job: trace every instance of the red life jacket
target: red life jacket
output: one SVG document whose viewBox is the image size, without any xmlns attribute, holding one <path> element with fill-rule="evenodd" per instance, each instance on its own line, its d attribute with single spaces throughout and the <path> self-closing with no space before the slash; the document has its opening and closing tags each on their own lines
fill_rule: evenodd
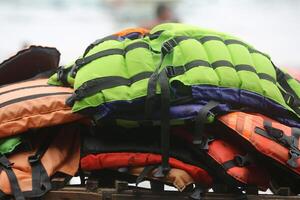
<svg viewBox="0 0 300 200">
<path fill-rule="evenodd" d="M 88 171 L 92 170 L 111 169 L 126 167 L 135 167 L 142 166 L 157 165 L 161 163 L 161 155 L 158 154 L 146 153 L 120 152 L 118 153 L 109 153 L 91 154 L 84 156 L 81 160 L 81 168 Z M 174 158 L 170 158 L 169 163 L 172 168 L 180 169 L 186 171 L 193 179 L 195 183 L 200 183 L 203 187 L 207 188 L 212 186 L 212 179 L 208 173 L 203 169 L 199 167 L 185 163 Z"/>
<path fill-rule="evenodd" d="M 216 175 L 220 176 L 227 184 L 238 186 L 256 185 L 259 189 L 264 190 L 268 189 L 270 180 L 270 178 L 266 170 L 260 165 L 251 156 L 248 152 L 243 149 L 241 145 L 236 145 L 227 140 L 223 138 L 218 138 L 218 135 L 222 133 L 222 131 L 208 133 L 208 129 L 206 134 L 210 137 L 206 149 L 198 149 L 199 155 L 204 164 L 206 164 L 212 171 Z M 193 138 L 193 134 L 189 132 L 187 127 L 177 127 L 173 129 L 173 134 L 179 135 L 179 136 L 187 141 L 192 145 Z"/>
</svg>

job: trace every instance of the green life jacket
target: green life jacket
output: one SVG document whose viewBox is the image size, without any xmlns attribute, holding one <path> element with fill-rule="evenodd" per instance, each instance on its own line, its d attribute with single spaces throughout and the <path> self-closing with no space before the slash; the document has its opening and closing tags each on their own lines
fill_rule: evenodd
<svg viewBox="0 0 300 200">
<path fill-rule="evenodd" d="M 251 95 L 254 94 L 269 100 L 284 110 L 286 116 L 290 115 L 297 122 L 299 115 L 298 100 L 300 93 L 299 83 L 294 79 L 281 71 L 273 65 L 269 56 L 255 49 L 250 45 L 230 35 L 183 24 L 175 24 L 171 23 L 160 25 L 152 29 L 149 35 L 134 40 L 126 38 L 122 40 L 110 37 L 99 40 L 93 47 L 88 49 L 82 57 L 64 68 L 67 83 L 77 89 L 71 99 L 74 112 L 99 113 L 99 107 L 116 102 L 132 102 L 146 97 L 150 87 L 148 83 L 150 77 L 163 71 L 167 73 L 168 83 L 176 92 L 171 91 L 171 99 L 175 101 L 181 88 L 197 86 L 207 86 L 221 89 L 222 94 L 225 88 L 235 89 L 239 91 L 249 91 Z M 155 83 L 152 87 L 152 96 L 161 93 L 159 84 Z M 49 83 L 57 85 L 62 84 L 58 79 L 58 73 L 50 78 Z M 235 97 L 237 102 L 244 97 Z M 111 109 L 107 105 L 104 109 Z M 209 100 L 209 94 L 205 99 Z M 265 107 L 265 111 L 270 108 Z"/>
</svg>

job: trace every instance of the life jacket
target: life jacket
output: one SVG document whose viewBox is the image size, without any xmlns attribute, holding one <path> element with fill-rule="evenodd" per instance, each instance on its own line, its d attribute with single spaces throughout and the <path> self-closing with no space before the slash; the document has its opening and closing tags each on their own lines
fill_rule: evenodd
<svg viewBox="0 0 300 200">
<path fill-rule="evenodd" d="M 288 180 L 283 184 L 288 184 L 296 193 L 300 192 L 299 188 L 300 184 L 300 153 L 299 146 L 300 128 L 289 127 L 261 114 L 255 113 L 234 112 L 222 116 L 218 118 L 221 125 L 215 127 L 215 129 L 222 129 L 224 134 L 226 134 L 252 152 L 260 157 L 261 159 L 269 169 L 269 171 L 276 171 L 276 174 L 271 174 L 275 177 L 279 174 L 283 174 L 276 178 L 281 181 Z"/>
<path fill-rule="evenodd" d="M 43 72 L 51 70 L 55 70 L 58 66 L 59 61 L 60 59 L 60 55 L 59 51 L 55 48 L 36 46 L 31 46 L 28 48 L 20 51 L 15 55 L 8 59 L 4 61 L 0 64 L 0 85 L 12 83 L 17 82 L 31 78 Z"/>
<path fill-rule="evenodd" d="M 192 142 L 193 138 L 193 134 L 184 127 L 174 127 L 172 131 L 169 163 L 171 168 L 175 168 L 185 170 L 194 179 L 195 183 L 202 183 L 208 172 L 214 178 L 214 182 L 219 182 L 224 183 L 233 187 L 241 187 L 246 188 L 254 185 L 265 191 L 269 186 L 269 176 L 262 166 L 258 165 L 251 156 L 241 149 L 236 147 L 227 141 L 215 138 L 208 143 L 207 149 L 202 149 L 193 146 Z M 157 165 L 161 163 L 161 155 L 157 155 L 160 151 L 157 142 L 159 139 L 159 128 L 148 128 L 147 132 L 142 128 L 124 130 L 117 132 L 111 129 L 109 134 L 104 134 L 105 131 L 99 130 L 98 136 L 84 136 L 82 150 L 81 168 L 85 170 L 93 170 L 140 166 Z M 187 166 L 193 166 L 193 170 Z M 178 166 L 178 162 L 183 163 Z M 141 132 L 144 135 L 141 137 Z M 209 185 L 203 184 L 207 187 Z"/>
<path fill-rule="evenodd" d="M 149 35 L 135 39 L 117 39 L 105 38 L 93 44 L 91 48 L 87 48 L 82 57 L 78 59 L 70 66 L 64 76 L 76 77 L 68 83 L 73 86 L 75 90 L 73 95 L 68 99 L 67 103 L 72 106 L 73 111 L 97 116 L 97 119 L 109 118 L 118 119 L 129 119 L 134 121 L 148 119 L 153 120 L 162 114 L 154 107 L 159 106 L 165 111 L 172 107 L 183 105 L 182 109 L 186 108 L 187 114 L 179 118 L 178 113 L 170 114 L 170 119 L 180 119 L 195 118 L 195 112 L 190 113 L 186 105 L 205 104 L 211 100 L 222 102 L 225 106 L 220 106 L 219 110 L 227 111 L 234 108 L 249 107 L 257 111 L 268 113 L 282 122 L 299 126 L 299 120 L 298 111 L 300 90 L 299 83 L 273 65 L 268 55 L 257 50 L 250 45 L 230 35 L 183 24 L 162 24 L 151 30 Z M 145 110 L 145 100 L 146 102 L 146 114 L 142 119 L 140 113 Z M 158 93 L 163 100 L 161 104 Z M 128 114 L 130 112 L 136 115 Z"/>
<path fill-rule="evenodd" d="M 207 140 L 203 147 L 200 150 L 199 146 L 194 146 L 193 150 L 199 153 L 199 157 L 206 166 L 212 171 L 208 171 L 215 174 L 215 176 L 219 176 L 226 184 L 237 187 L 257 186 L 260 190 L 264 190 L 269 189 L 270 177 L 264 166 L 259 164 L 251 154 L 244 149 L 243 149 L 242 145 L 232 143 L 227 138 L 223 138 L 217 137 L 223 132 L 219 130 L 215 132 L 208 132 L 202 134 L 207 136 Z M 172 133 L 178 136 L 188 143 L 193 147 L 193 134 L 188 127 L 184 126 L 177 126 L 172 129 Z"/>
<path fill-rule="evenodd" d="M 59 127 L 54 127 L 36 130 L 36 132 L 32 134 L 27 143 L 30 145 L 22 146 L 26 143 L 24 143 L 17 149 L 19 150 L 8 156 L 1 155 L 0 160 L 0 199 L 13 195 L 16 200 L 22 200 L 26 198 L 33 198 L 42 196 L 52 188 L 51 181 L 52 178 L 55 174 L 60 173 L 72 176 L 77 172 L 79 166 L 80 154 L 80 149 L 79 130 L 78 125 L 72 124 Z"/>
<path fill-rule="evenodd" d="M 30 129 L 53 126 L 56 125 L 70 122 L 81 119 L 83 117 L 78 114 L 72 113 L 71 109 L 65 103 L 65 99 L 74 91 L 70 88 L 53 86 L 47 84 L 47 78 L 39 78 L 37 79 L 24 81 L 7 85 L 0 87 L 0 138 L 11 136 L 22 133 Z"/>
<path fill-rule="evenodd" d="M 110 169 L 115 169 L 127 167 L 152 166 L 159 165 L 161 162 L 161 155 L 157 154 L 145 153 L 119 152 L 121 153 L 107 153 L 91 154 L 84 156 L 81 160 L 81 169 L 89 171 L 93 170 Z M 173 169 L 177 169 L 185 171 L 192 179 L 196 183 L 201 184 L 204 188 L 211 187 L 212 183 L 212 180 L 206 171 L 205 171 L 199 167 L 185 163 L 174 158 L 170 158 L 170 164 Z M 153 175 L 155 179 L 155 171 Z"/>
</svg>

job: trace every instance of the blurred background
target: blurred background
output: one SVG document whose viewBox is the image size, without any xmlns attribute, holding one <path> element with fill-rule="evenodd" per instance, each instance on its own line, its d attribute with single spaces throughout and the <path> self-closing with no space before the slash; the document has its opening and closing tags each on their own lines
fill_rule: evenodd
<svg viewBox="0 0 300 200">
<path fill-rule="evenodd" d="M 300 68 L 300 0 L 294 0 L 180 0 L 166 0 L 162 1 L 154 0 L 0 0 L 0 61 L 14 54 L 19 50 L 29 45 L 39 45 L 56 47 L 61 53 L 61 64 L 67 63 L 81 55 L 86 46 L 95 40 L 124 28 L 138 26 L 151 27 L 158 23 L 169 21 L 174 21 L 192 24 L 199 26 L 233 34 L 248 42 L 260 50 L 269 54 L 277 65 L 292 68 Z"/>
</svg>

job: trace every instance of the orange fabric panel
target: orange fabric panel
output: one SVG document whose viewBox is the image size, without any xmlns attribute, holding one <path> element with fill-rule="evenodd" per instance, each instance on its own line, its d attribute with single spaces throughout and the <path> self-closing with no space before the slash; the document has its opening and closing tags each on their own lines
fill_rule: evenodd
<svg viewBox="0 0 300 200">
<path fill-rule="evenodd" d="M 136 32 L 142 34 L 140 35 L 145 35 L 149 33 L 149 30 L 144 28 L 129 28 L 125 29 L 114 34 L 114 35 L 119 36 L 124 36 L 128 34 Z"/>
<path fill-rule="evenodd" d="M 272 126 L 283 131 L 286 136 L 291 136 L 292 131 L 291 127 L 289 127 L 261 114 L 253 113 L 233 112 L 219 117 L 219 120 L 233 130 L 234 130 L 234 133 L 238 134 L 253 145 L 254 148 L 263 154 L 288 167 L 296 173 L 300 174 L 300 162 L 300 158 L 297 159 L 297 164 L 298 162 L 299 167 L 295 168 L 291 168 L 286 164 L 290 157 L 289 154 L 289 149 L 274 141 L 270 139 L 260 135 L 255 132 L 255 128 L 258 127 L 265 130 L 264 125 L 264 120 L 272 122 Z M 232 117 L 236 119 L 235 124 L 240 120 L 244 120 L 248 125 L 244 127 L 243 131 L 236 130 L 234 122 L 230 123 L 229 122 Z"/>
<path fill-rule="evenodd" d="M 169 171 L 169 172 L 166 177 L 161 179 L 153 177 L 153 173 L 154 174 L 156 170 L 154 170 L 146 177 L 150 179 L 159 180 L 168 184 L 171 184 L 175 186 L 179 191 L 183 191 L 188 185 L 193 184 L 195 183 L 192 177 L 185 171 L 181 169 L 173 168 Z M 144 167 L 131 167 L 133 168 L 129 168 L 129 173 L 133 175 L 138 176 L 141 174 L 144 169 Z"/>
<path fill-rule="evenodd" d="M 91 154 L 86 156 L 82 158 L 80 163 L 83 170 L 96 170 L 108 168 L 132 167 L 152 165 L 161 163 L 161 155 L 154 154 L 148 153 L 135 153 L 124 152 L 120 153 L 107 153 L 95 154 L 97 155 Z M 212 179 L 208 173 L 203 169 L 199 168 L 199 167 L 184 163 L 174 158 L 169 158 L 170 167 L 180 169 L 185 171 L 193 178 L 195 182 L 199 183 L 206 187 L 212 186 Z"/>
<path fill-rule="evenodd" d="M 47 86 L 47 79 L 37 79 L 39 80 L 26 81 L 13 84 L 0 88 L 0 138 L 6 137 L 18 134 L 33 128 L 38 128 L 71 122 L 83 118 L 81 115 L 72 113 L 71 108 L 66 105 L 65 102 L 66 98 L 72 95 L 73 89 L 64 87 L 54 86 Z"/>
<path fill-rule="evenodd" d="M 60 129 L 59 132 L 51 144 L 42 158 L 41 161 L 47 172 L 50 177 L 57 172 L 61 172 L 73 176 L 77 171 L 79 166 L 80 154 L 80 140 L 79 129 L 75 128 L 78 126 L 66 125 Z M 26 152 L 19 152 L 12 155 L 8 157 L 8 158 L 13 165 L 12 168 L 18 179 L 19 184 L 22 191 L 32 191 L 32 174 L 31 168 L 27 160 L 29 156 L 34 154 L 39 145 L 43 145 L 43 141 L 47 140 L 47 134 L 41 133 L 36 135 L 36 137 L 32 137 L 32 144 L 35 150 Z M 7 194 L 11 194 L 11 190 L 9 181 L 6 172 L 1 171 L 0 176 L 0 190 Z"/>
</svg>

